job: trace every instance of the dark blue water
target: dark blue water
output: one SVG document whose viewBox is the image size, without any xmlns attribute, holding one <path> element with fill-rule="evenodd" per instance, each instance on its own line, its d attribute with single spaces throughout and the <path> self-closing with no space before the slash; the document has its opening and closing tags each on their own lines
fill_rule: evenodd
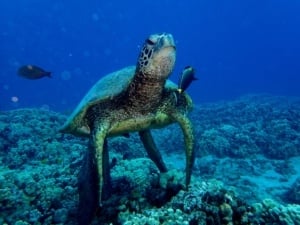
<svg viewBox="0 0 300 225">
<path fill-rule="evenodd" d="M 195 0 L 115 1 L 42 0 L 20 0 L 16 1 L 2 0 L 0 4 L 0 67 L 0 109 L 8 109 L 22 107 L 49 107 L 54 110 L 72 110 L 87 91 L 101 76 L 125 66 L 135 64 L 140 46 L 149 34 L 159 32 L 169 32 L 173 34 L 177 44 L 177 60 L 176 67 L 171 79 L 177 83 L 179 72 L 188 64 L 196 68 L 199 81 L 193 83 L 188 91 L 196 103 L 232 99 L 244 94 L 257 93 L 270 93 L 276 95 L 285 95 L 300 96 L 300 2 L 296 0 L 230 0 L 226 1 L 208 0 Z M 24 64 L 35 64 L 53 72 L 53 79 L 45 78 L 33 81 L 24 79 L 16 75 L 17 68 Z M 16 102 L 11 101 L 13 96 L 18 98 Z"/>
</svg>

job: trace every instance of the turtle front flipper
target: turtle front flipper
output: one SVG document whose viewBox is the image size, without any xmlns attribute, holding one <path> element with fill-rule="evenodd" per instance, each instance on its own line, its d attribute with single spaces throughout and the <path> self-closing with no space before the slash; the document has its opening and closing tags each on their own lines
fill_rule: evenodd
<svg viewBox="0 0 300 225">
<path fill-rule="evenodd" d="M 160 171 L 161 172 L 167 172 L 167 169 L 164 163 L 161 155 L 157 148 L 152 136 L 150 130 L 144 130 L 139 132 L 140 138 L 147 152 L 149 157 L 156 165 Z"/>
<path fill-rule="evenodd" d="M 103 125 L 95 129 L 91 134 L 89 142 L 88 151 L 85 156 L 83 165 L 79 174 L 78 186 L 79 196 L 78 221 L 78 225 L 86 225 L 90 224 L 92 220 L 95 215 L 100 202 L 109 196 L 110 184 L 110 177 L 109 156 L 106 137 L 108 126 Z"/>
<path fill-rule="evenodd" d="M 176 122 L 178 122 L 183 132 L 185 145 L 186 159 L 186 188 L 187 190 L 190 183 L 192 170 L 193 168 L 195 158 L 194 147 L 194 139 L 193 130 L 191 122 L 187 117 L 185 114 L 177 113 L 175 113 L 171 115 Z"/>
<path fill-rule="evenodd" d="M 109 151 L 108 151 L 106 138 L 108 131 L 109 127 L 109 123 L 101 123 L 96 126 L 96 127 L 92 133 L 90 143 L 90 148 L 94 148 L 95 158 L 95 163 L 96 161 L 99 183 L 99 202 L 101 206 L 102 201 L 108 198 L 110 194 L 109 191 L 111 188 L 110 170 L 109 159 Z"/>
</svg>

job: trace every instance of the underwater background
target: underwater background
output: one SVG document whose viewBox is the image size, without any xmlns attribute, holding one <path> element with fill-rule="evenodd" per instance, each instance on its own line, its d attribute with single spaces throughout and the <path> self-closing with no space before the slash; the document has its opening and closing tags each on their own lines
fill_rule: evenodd
<svg viewBox="0 0 300 225">
<path fill-rule="evenodd" d="M 0 0 L 0 7 L 0 225 L 77 224 L 78 206 L 78 176 L 87 147 L 88 139 L 60 133 L 59 129 L 92 85 L 105 75 L 126 66 L 135 64 L 142 44 L 149 34 L 165 32 L 172 33 L 176 42 L 177 57 L 174 71 L 170 79 L 176 83 L 183 68 L 188 65 L 193 66 L 196 70 L 197 81 L 193 82 L 187 91 L 196 105 L 189 115 L 194 127 L 196 156 L 191 184 L 188 191 L 183 189 L 185 160 L 183 135 L 178 125 L 172 125 L 160 130 L 153 130 L 153 135 L 169 171 L 162 175 L 147 155 L 137 134 L 132 134 L 128 137 L 116 137 L 109 139 L 109 147 L 111 163 L 112 191 L 113 195 L 96 214 L 92 224 L 169 225 L 273 224 L 300 225 L 300 40 L 300 2 L 296 0 L 248 0 L 242 1 L 192 0 L 120 1 L 20 0 L 16 1 Z M 52 78 L 45 77 L 35 80 L 26 79 L 17 75 L 18 67 L 32 63 L 52 73 Z"/>
<path fill-rule="evenodd" d="M 240 1 L 235 0 L 223 1 L 193 0 L 185 1 L 181 0 L 173 1 L 168 0 L 154 1 L 100 1 L 92 0 L 88 2 L 80 1 L 52 1 L 24 0 L 14 1 L 2 0 L 0 4 L 1 8 L 0 21 L 0 41 L 1 45 L 0 54 L 1 62 L 0 83 L 1 109 L 32 106 L 39 107 L 43 106 L 55 110 L 72 110 L 91 86 L 102 76 L 125 66 L 135 64 L 140 48 L 145 38 L 152 33 L 167 32 L 173 34 L 177 45 L 177 61 L 175 70 L 170 79 L 176 82 L 181 71 L 185 66 L 190 65 L 196 68 L 199 80 L 190 87 L 189 92 L 196 103 L 232 99 L 241 95 L 252 93 L 269 93 L 277 95 L 300 96 L 299 60 L 300 56 L 300 5 L 299 1 L 266 0 Z M 25 64 L 34 64 L 52 72 L 53 78 L 33 81 L 22 79 L 16 75 L 17 68 Z M 10 99 L 14 96 L 18 98 L 17 105 Z"/>
</svg>

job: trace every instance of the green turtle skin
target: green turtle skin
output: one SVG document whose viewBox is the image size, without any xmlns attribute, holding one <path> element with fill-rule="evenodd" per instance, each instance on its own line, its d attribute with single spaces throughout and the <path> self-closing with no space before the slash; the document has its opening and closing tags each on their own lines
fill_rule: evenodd
<svg viewBox="0 0 300 225">
<path fill-rule="evenodd" d="M 61 129 L 62 132 L 69 133 L 79 136 L 84 136 L 89 137 L 89 144 L 88 149 L 89 153 L 86 158 L 87 162 L 83 165 L 79 181 L 79 195 L 80 205 L 91 206 L 88 210 L 81 212 L 81 215 L 91 215 L 82 220 L 78 220 L 80 224 L 88 224 L 91 220 L 92 211 L 96 210 L 95 201 L 101 205 L 102 200 L 109 196 L 110 183 L 109 160 L 107 145 L 107 138 L 109 137 L 127 134 L 131 132 L 138 132 L 149 157 L 156 165 L 161 172 L 168 171 L 156 146 L 150 130 L 164 127 L 173 123 L 178 123 L 182 130 L 184 136 L 186 159 L 186 180 L 185 184 L 187 189 L 190 182 L 192 169 L 194 161 L 194 139 L 192 125 L 191 121 L 187 118 L 187 113 L 192 109 L 193 105 L 191 98 L 185 93 L 179 93 L 176 85 L 168 79 L 174 67 L 176 55 L 174 40 L 171 34 L 152 34 L 145 42 L 138 58 L 137 66 L 130 66 L 106 75 L 95 84 L 86 95 L 68 119 Z"/>
</svg>

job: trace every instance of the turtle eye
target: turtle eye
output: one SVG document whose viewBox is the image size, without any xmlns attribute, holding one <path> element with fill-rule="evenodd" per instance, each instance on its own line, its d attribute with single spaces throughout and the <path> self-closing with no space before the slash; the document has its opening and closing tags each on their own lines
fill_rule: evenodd
<svg viewBox="0 0 300 225">
<path fill-rule="evenodd" d="M 155 44 L 152 40 L 148 39 L 147 38 L 146 43 L 150 45 L 154 45 Z"/>
</svg>

